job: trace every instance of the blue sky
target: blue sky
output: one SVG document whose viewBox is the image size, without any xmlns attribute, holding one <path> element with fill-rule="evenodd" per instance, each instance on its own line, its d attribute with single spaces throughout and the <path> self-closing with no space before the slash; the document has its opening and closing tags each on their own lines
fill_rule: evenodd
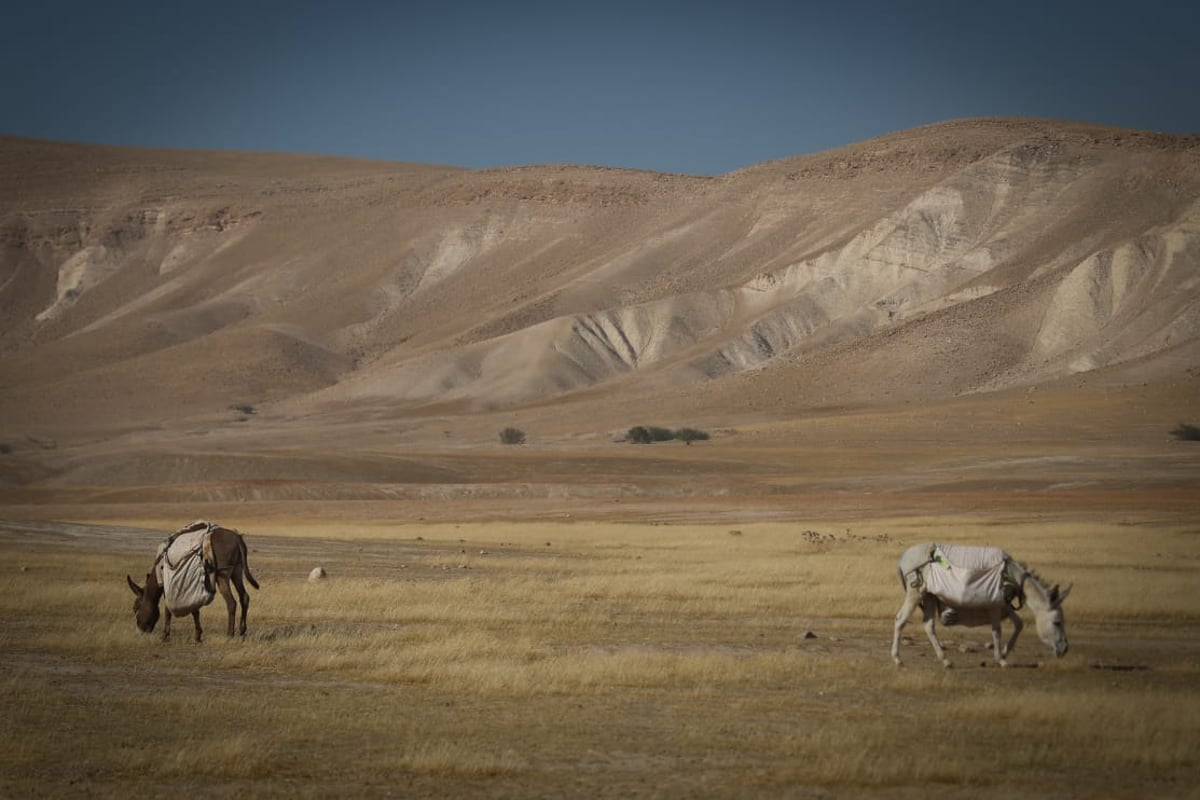
<svg viewBox="0 0 1200 800">
<path fill-rule="evenodd" d="M 813 152 L 927 123 L 963 117 L 1001 115 L 1038 116 L 1175 132 L 1200 133 L 1200 3 L 1143 1 L 1116 9 L 1106 3 L 843 0 L 839 2 L 509 2 L 280 2 L 140 3 L 22 3 L 7 9 L 0 30 L 0 133 L 51 139 L 129 145 L 318 153 L 477 167 L 538 163 L 582 163 L 714 175 L 766 160 Z"/>
</svg>

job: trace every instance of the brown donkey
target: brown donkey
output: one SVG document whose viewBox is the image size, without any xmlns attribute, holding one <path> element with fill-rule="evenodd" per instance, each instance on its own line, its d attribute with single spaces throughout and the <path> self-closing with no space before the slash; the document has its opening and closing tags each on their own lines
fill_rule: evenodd
<svg viewBox="0 0 1200 800">
<path fill-rule="evenodd" d="M 244 585 L 243 575 L 256 590 L 260 587 L 250 570 L 247 559 L 247 545 L 239 531 L 203 522 L 191 524 L 170 537 L 161 545 L 151 570 L 147 573 L 145 587 L 138 586 L 127 574 L 128 585 L 136 597 L 133 608 L 137 626 L 144 633 L 153 632 L 160 615 L 160 601 L 164 595 L 164 561 L 169 563 L 168 552 L 171 544 L 183 534 L 196 534 L 202 542 L 187 556 L 201 558 L 203 563 L 203 588 L 207 589 L 199 600 L 182 607 L 172 607 L 172 599 L 168 598 L 164 628 L 162 638 L 165 642 L 170 636 L 172 616 L 190 613 L 194 621 L 196 642 L 201 642 L 200 608 L 212 601 L 215 592 L 212 588 L 215 578 L 215 587 L 225 599 L 228 612 L 228 635 L 233 637 L 237 605 L 230 587 L 231 582 L 236 589 L 241 605 L 240 634 L 244 636 L 247 628 L 246 619 L 249 603 L 249 594 Z"/>
</svg>

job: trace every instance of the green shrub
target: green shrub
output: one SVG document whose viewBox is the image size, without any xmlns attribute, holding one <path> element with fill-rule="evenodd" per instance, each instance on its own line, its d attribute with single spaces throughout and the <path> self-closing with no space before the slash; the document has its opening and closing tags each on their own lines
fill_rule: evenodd
<svg viewBox="0 0 1200 800">
<path fill-rule="evenodd" d="M 524 444 L 526 440 L 526 436 L 525 432 L 514 427 L 507 427 L 501 431 L 499 436 L 501 443 L 508 445 L 513 445 Z"/>
<path fill-rule="evenodd" d="M 626 440 L 631 443 L 640 444 L 650 444 L 653 440 L 649 431 L 646 427 L 638 425 L 629 429 L 626 436 Z"/>
<path fill-rule="evenodd" d="M 1177 439 L 1187 441 L 1200 441 L 1200 427 L 1184 423 L 1180 423 L 1176 428 L 1171 431 L 1172 435 Z"/>
<path fill-rule="evenodd" d="M 667 428 L 655 426 L 647 426 L 651 440 L 656 442 L 669 441 L 675 438 L 673 431 Z"/>
<path fill-rule="evenodd" d="M 710 435 L 707 432 L 697 429 L 685 427 L 679 429 L 674 432 L 674 438 L 684 442 L 686 445 L 690 445 L 693 441 L 705 441 L 710 439 Z"/>
</svg>

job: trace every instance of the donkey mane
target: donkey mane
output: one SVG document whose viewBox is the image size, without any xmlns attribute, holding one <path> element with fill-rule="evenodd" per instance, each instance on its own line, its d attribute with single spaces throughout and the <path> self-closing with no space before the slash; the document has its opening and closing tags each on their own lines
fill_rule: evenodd
<svg viewBox="0 0 1200 800">
<path fill-rule="evenodd" d="M 1038 573 L 1032 569 L 1019 564 L 1025 573 L 1025 581 L 1034 587 L 1038 596 L 1038 600 L 1048 606 L 1056 605 L 1058 602 L 1058 585 L 1047 587 L 1047 581 Z"/>
</svg>

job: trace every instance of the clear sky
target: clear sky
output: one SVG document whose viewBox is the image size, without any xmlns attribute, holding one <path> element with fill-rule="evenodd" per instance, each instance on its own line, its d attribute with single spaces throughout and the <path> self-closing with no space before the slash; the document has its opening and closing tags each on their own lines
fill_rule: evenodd
<svg viewBox="0 0 1200 800">
<path fill-rule="evenodd" d="M 1200 133 L 1200 2 L 912 0 L 755 1 L 525 2 L 305 0 L 183 3 L 118 0 L 56 3 L 24 0 L 8 5 L 0 22 L 0 133 L 51 139 L 124 145 L 304 152 L 479 167 L 537 163 L 579 163 L 716 175 L 765 160 L 809 153 L 931 122 L 971 116 L 1037 116 L 1174 132 Z"/>
</svg>

